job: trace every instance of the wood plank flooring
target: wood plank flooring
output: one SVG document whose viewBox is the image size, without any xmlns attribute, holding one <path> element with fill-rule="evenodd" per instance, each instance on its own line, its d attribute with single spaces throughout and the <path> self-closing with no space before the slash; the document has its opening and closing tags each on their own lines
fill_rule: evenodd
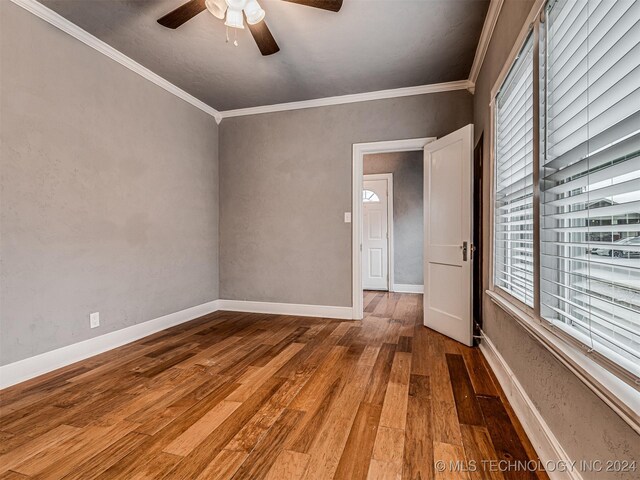
<svg viewBox="0 0 640 480">
<path fill-rule="evenodd" d="M 482 460 L 524 460 L 538 458 L 479 351 L 461 345 L 422 326 L 422 295 L 365 292 L 365 318 L 362 322 L 274 315 L 216 312 L 0 392 L 0 478 L 75 479 L 286 479 L 519 479 L 548 478 L 544 472 L 500 471 L 480 467 Z M 477 471 L 438 471 L 435 461 L 477 461 Z"/>
</svg>

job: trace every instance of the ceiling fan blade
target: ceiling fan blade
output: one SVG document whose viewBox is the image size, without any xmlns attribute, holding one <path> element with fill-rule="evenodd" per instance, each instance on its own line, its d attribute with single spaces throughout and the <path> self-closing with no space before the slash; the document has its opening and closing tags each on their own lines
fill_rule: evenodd
<svg viewBox="0 0 640 480">
<path fill-rule="evenodd" d="M 330 11 L 337 12 L 342 8 L 343 0 L 284 0 L 289 2 L 321 9 Z"/>
<path fill-rule="evenodd" d="M 249 29 L 255 41 L 263 56 L 271 55 L 277 53 L 280 49 L 264 20 L 254 25 L 248 24 Z"/>
<path fill-rule="evenodd" d="M 175 29 L 206 9 L 205 0 L 191 0 L 157 20 L 158 23 L 168 28 Z"/>
</svg>

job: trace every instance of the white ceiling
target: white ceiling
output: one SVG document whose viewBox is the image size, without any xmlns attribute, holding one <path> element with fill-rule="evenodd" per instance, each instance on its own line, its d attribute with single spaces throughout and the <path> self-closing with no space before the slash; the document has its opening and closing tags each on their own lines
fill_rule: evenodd
<svg viewBox="0 0 640 480">
<path fill-rule="evenodd" d="M 266 21 L 281 49 L 277 54 L 266 57 L 261 56 L 248 30 L 238 31 L 238 48 L 225 41 L 224 23 L 205 11 L 176 30 L 165 29 L 155 21 L 187 0 L 40 0 L 43 4 L 218 111 L 467 79 L 490 0 L 345 0 L 341 12 L 335 13 L 277 0 L 259 0 L 266 12 Z"/>
</svg>

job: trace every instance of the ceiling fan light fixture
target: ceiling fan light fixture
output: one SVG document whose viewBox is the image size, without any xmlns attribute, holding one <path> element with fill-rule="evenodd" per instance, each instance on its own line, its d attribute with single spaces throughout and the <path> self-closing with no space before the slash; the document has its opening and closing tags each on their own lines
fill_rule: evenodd
<svg viewBox="0 0 640 480">
<path fill-rule="evenodd" d="M 280 49 L 265 21 L 265 12 L 261 7 L 257 0 L 180 0 L 185 3 L 159 18 L 157 22 L 164 27 L 171 29 L 175 29 L 181 26 L 205 10 L 209 11 L 213 16 L 223 20 L 226 27 L 226 41 L 229 42 L 229 28 L 244 29 L 245 17 L 248 28 L 262 55 L 266 56 L 276 54 Z M 285 1 L 325 10 L 336 12 L 340 10 L 343 0 L 285 0 Z M 237 30 L 235 31 L 233 44 L 237 47 Z"/>
<path fill-rule="evenodd" d="M 248 0 L 244 8 L 244 12 L 246 16 L 247 21 L 250 25 L 254 25 L 264 20 L 266 14 L 259 4 L 257 0 Z"/>
<path fill-rule="evenodd" d="M 227 9 L 227 5 L 225 0 L 206 0 L 205 5 L 207 9 L 212 15 L 221 20 L 225 18 L 225 14 Z"/>
<path fill-rule="evenodd" d="M 244 23 L 243 14 L 242 10 L 236 10 L 228 7 L 226 14 L 226 18 L 225 25 L 232 28 L 244 29 Z"/>
</svg>

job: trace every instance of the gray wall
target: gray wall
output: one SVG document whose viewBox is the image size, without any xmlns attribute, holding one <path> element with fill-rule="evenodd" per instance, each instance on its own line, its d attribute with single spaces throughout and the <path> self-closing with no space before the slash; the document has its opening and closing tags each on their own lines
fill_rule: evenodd
<svg viewBox="0 0 640 480">
<path fill-rule="evenodd" d="M 352 147 L 354 143 L 445 135 L 472 122 L 472 96 L 467 90 L 257 115 L 225 119 L 220 126 L 220 233 L 220 297 L 226 299 L 340 306 L 351 306 L 351 224 L 344 223 L 343 214 L 351 210 Z"/>
<path fill-rule="evenodd" d="M 640 464 L 640 440 L 633 430 L 573 374 L 550 354 L 538 341 L 532 338 L 510 317 L 485 295 L 484 302 L 484 330 L 511 368 L 531 399 L 572 460 L 637 460 Z M 484 131 L 484 178 L 488 179 L 490 174 L 489 137 L 487 129 L 490 121 L 489 103 L 491 90 L 508 56 L 532 6 L 533 0 L 506 0 L 504 4 L 476 85 L 474 100 L 474 118 L 476 141 Z M 484 289 L 489 287 L 489 231 L 485 228 L 483 251 Z M 616 475 L 612 474 L 582 472 L 584 479 L 617 478 L 636 478 L 637 474 L 623 473 Z M 490 195 L 489 182 L 485 181 L 483 213 L 484 223 L 488 226 L 491 213 L 489 202 Z"/>
<path fill-rule="evenodd" d="M 6 364 L 218 298 L 218 194 L 217 127 L 213 118 L 6 0 L 0 1 L 1 58 L 0 183 L 0 255 L 2 260 L 0 275 L 0 364 Z M 100 311 L 102 326 L 89 329 L 89 312 Z"/>
<path fill-rule="evenodd" d="M 394 254 L 394 284 L 423 285 L 423 239 L 424 235 L 423 226 L 423 175 L 424 155 L 422 151 L 398 152 L 364 155 L 363 174 L 393 173 L 393 232 Z"/>
</svg>

